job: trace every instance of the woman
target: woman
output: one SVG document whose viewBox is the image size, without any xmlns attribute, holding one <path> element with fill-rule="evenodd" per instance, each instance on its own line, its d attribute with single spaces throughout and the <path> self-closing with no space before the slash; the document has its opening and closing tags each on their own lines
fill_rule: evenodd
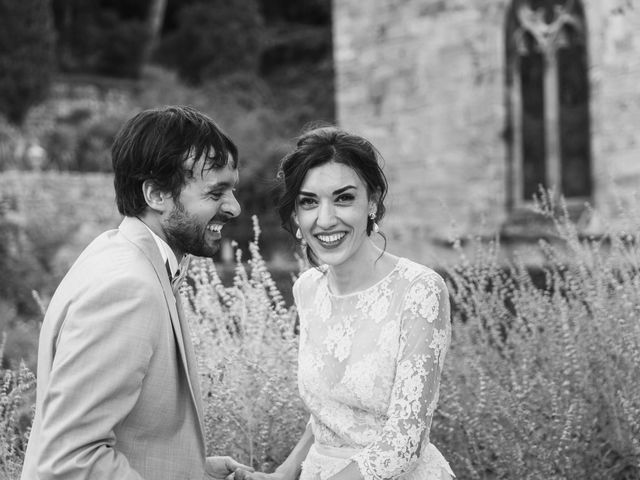
<svg viewBox="0 0 640 480">
<path fill-rule="evenodd" d="M 279 211 L 283 225 L 301 244 L 314 268 L 303 273 L 295 283 L 293 291 L 300 318 L 299 391 L 312 416 L 304 434 L 285 462 L 272 474 L 236 474 L 236 478 L 295 480 L 299 473 L 301 480 L 419 479 L 423 480 L 450 479 L 453 475 L 445 459 L 429 441 L 431 420 L 438 398 L 440 375 L 450 338 L 449 300 L 446 287 L 440 276 L 431 269 L 381 250 L 372 239 L 385 212 L 384 201 L 388 184 L 379 164 L 377 151 L 367 140 L 333 127 L 313 129 L 301 136 L 294 151 L 284 158 L 280 173 L 284 186 Z"/>
</svg>

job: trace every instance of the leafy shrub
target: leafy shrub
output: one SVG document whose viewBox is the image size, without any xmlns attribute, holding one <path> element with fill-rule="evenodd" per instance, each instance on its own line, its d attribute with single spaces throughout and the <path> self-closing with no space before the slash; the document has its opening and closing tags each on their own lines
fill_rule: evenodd
<svg viewBox="0 0 640 480">
<path fill-rule="evenodd" d="M 540 206 L 539 213 L 553 220 L 559 237 L 552 243 L 544 241 L 539 246 L 545 257 L 546 289 L 537 288 L 525 265 L 518 262 L 506 267 L 498 260 L 498 245 L 483 246 L 476 260 L 466 260 L 450 271 L 452 299 L 456 307 L 452 348 L 445 367 L 442 396 L 434 425 L 435 437 L 442 444 L 459 478 L 582 479 L 640 479 L 640 341 L 640 290 L 638 234 L 630 242 L 617 236 L 601 239 L 582 239 L 565 212 L 558 217 L 547 198 Z"/>
<path fill-rule="evenodd" d="M 120 12 L 116 5 L 103 5 L 94 0 L 71 1 L 67 0 L 53 0 L 53 9 L 58 36 L 57 49 L 59 68 L 65 72 L 97 73 L 115 77 L 137 77 L 141 67 L 142 55 L 148 33 L 144 23 L 145 5 L 141 7 L 128 2 L 130 7 L 134 7 L 128 15 Z"/>
<path fill-rule="evenodd" d="M 125 93 L 116 90 L 101 94 L 96 88 L 87 88 L 77 97 L 69 97 L 70 92 L 64 92 L 58 97 L 52 97 L 44 104 L 30 113 L 29 118 L 39 115 L 47 119 L 44 125 L 39 128 L 37 134 L 48 158 L 41 168 L 48 170 L 87 172 L 108 172 L 112 171 L 110 151 L 113 140 L 120 127 L 133 113 L 129 96 Z"/>
<path fill-rule="evenodd" d="M 582 239 L 566 214 L 556 215 L 553 208 L 542 204 L 540 212 L 554 221 L 558 237 L 552 243 L 542 242 L 540 247 L 545 256 L 546 288 L 539 288 L 524 264 L 505 265 L 498 255 L 498 244 L 480 245 L 473 261 L 462 255 L 460 263 L 446 272 L 454 306 L 454 334 L 443 377 L 441 398 L 433 426 L 432 441 L 443 450 L 460 479 L 589 479 L 636 480 L 640 478 L 640 386 L 636 379 L 640 377 L 640 253 L 637 235 L 632 242 L 613 236 L 608 239 Z M 255 242 L 251 248 L 254 268 L 248 275 L 239 266 L 233 287 L 223 288 L 211 264 L 195 264 L 195 282 L 188 289 L 194 338 L 198 341 L 205 396 L 212 427 L 211 450 L 225 452 L 269 470 L 287 454 L 302 431 L 305 417 L 294 386 L 295 362 L 290 332 L 295 324 L 292 311 L 284 308 L 271 288 Z M 271 436 L 269 426 L 276 422 L 287 438 Z M 270 411 L 286 412 L 271 418 Z"/>
<path fill-rule="evenodd" d="M 53 50 L 54 36 L 51 7 L 49 2 L 40 0 L 0 0 L 0 72 L 0 111 L 11 121 L 17 124 L 22 123 L 30 107 L 45 99 L 48 92 L 54 68 Z"/>
<path fill-rule="evenodd" d="M 211 260 L 197 259 L 192 265 L 190 283 L 184 290 L 194 340 L 200 363 L 202 394 L 205 401 L 205 421 L 209 454 L 230 454 L 242 461 L 269 472 L 285 459 L 303 431 L 308 417 L 297 394 L 296 372 L 297 354 L 296 312 L 286 305 L 266 266 L 258 247 L 258 231 L 256 222 L 256 236 L 249 247 L 250 255 L 248 271 L 242 264 L 242 253 L 238 249 L 236 272 L 232 287 L 224 287 Z"/>
<path fill-rule="evenodd" d="M 32 395 L 35 384 L 35 379 L 33 375 L 23 364 L 15 370 L 0 365 L 0 478 L 7 480 L 14 480 L 19 478 L 28 436 L 29 427 L 32 420 L 32 413 L 30 405 L 33 401 Z M 4 358 L 4 349 L 6 338 L 3 334 L 0 344 L 0 359 Z"/>
<path fill-rule="evenodd" d="M 20 130 L 11 124 L 0 114 L 0 171 L 18 167 L 18 160 L 16 154 L 22 136 Z"/>
<path fill-rule="evenodd" d="M 19 216 L 10 211 L 8 205 L 13 199 L 4 192 L 0 196 L 0 269 L 3 273 L 0 277 L 0 298 L 9 301 L 18 314 L 30 316 L 39 312 L 31 296 L 31 289 L 41 289 L 46 282 L 47 276 L 45 270 L 36 257 L 34 246 L 26 234 Z"/>
<path fill-rule="evenodd" d="M 78 137 L 76 160 L 77 170 L 83 172 L 112 172 L 111 151 L 111 147 L 117 133 L 124 123 L 126 119 L 119 116 L 106 116 L 92 121 L 84 125 Z"/>
<path fill-rule="evenodd" d="M 331 21 L 331 0 L 260 0 L 261 9 L 265 17 L 269 20 L 282 20 L 304 24 L 329 24 Z"/>
<path fill-rule="evenodd" d="M 158 47 L 157 56 L 159 62 L 177 70 L 181 78 L 190 83 L 198 84 L 207 79 L 239 71 L 255 71 L 257 66 L 262 28 L 262 21 L 256 0 L 245 0 L 230 2 L 223 0 L 211 0 L 207 2 L 200 2 L 185 6 L 179 12 L 178 28 L 165 36 Z"/>
<path fill-rule="evenodd" d="M 0 278 L 0 297 L 13 303 L 18 310 L 18 314 L 31 317 L 40 313 L 38 305 L 34 302 L 31 292 L 35 290 L 41 293 L 45 299 L 51 294 L 59 281 L 80 252 L 98 233 L 117 226 L 121 218 L 115 207 L 112 176 L 103 174 L 77 174 L 50 172 L 19 172 L 12 171 L 0 173 L 0 267 L 4 273 Z"/>
<path fill-rule="evenodd" d="M 540 205 L 540 213 L 553 220 L 557 234 L 553 241 L 541 241 L 540 248 L 545 257 L 546 286 L 539 288 L 522 261 L 506 265 L 499 258 L 499 244 L 479 245 L 474 259 L 463 255 L 459 264 L 446 270 L 453 306 L 453 339 L 444 370 L 440 403 L 433 422 L 432 439 L 450 461 L 459 479 L 536 479 L 640 480 L 640 307 L 640 234 L 583 239 L 564 212 L 558 215 L 547 200 Z M 183 293 L 200 367 L 209 454 L 224 452 L 268 472 L 283 460 L 302 433 L 307 416 L 298 397 L 296 385 L 296 315 L 277 289 L 259 251 L 257 233 L 249 247 L 250 258 L 246 269 L 239 251 L 233 284 L 224 287 L 211 261 L 195 260 Z M 0 444 L 0 458 L 10 457 L 15 467 L 21 456 L 6 435 Z"/>
<path fill-rule="evenodd" d="M 96 56 L 95 72 L 118 77 L 137 77 L 140 72 L 144 46 L 148 34 L 146 25 L 140 20 L 119 18 L 114 12 L 106 11 L 101 14 L 99 26 L 96 30 L 97 52 L 92 53 Z"/>
</svg>

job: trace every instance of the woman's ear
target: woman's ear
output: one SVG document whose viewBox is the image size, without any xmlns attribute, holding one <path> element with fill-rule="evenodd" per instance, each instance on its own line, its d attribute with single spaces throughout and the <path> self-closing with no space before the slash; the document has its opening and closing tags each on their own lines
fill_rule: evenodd
<svg viewBox="0 0 640 480">
<path fill-rule="evenodd" d="M 172 198 L 171 194 L 161 190 L 153 180 L 145 180 L 142 185 L 143 195 L 148 206 L 153 210 L 162 213 L 171 208 L 173 208 L 173 202 L 167 201 Z"/>
<path fill-rule="evenodd" d="M 377 191 L 372 192 L 372 193 L 369 198 L 369 203 L 370 211 L 377 211 L 378 204 L 380 200 L 381 193 L 380 189 L 375 190 Z"/>
</svg>

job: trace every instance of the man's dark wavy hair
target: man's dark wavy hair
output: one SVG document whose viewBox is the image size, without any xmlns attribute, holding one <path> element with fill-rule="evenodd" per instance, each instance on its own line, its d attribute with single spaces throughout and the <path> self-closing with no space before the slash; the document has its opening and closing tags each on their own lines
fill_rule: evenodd
<svg viewBox="0 0 640 480">
<path fill-rule="evenodd" d="M 230 163 L 234 169 L 238 166 L 238 153 L 236 145 L 208 116 L 189 106 L 168 106 L 160 108 L 142 111 L 127 121 L 117 134 L 112 147 L 112 160 L 117 207 L 121 214 L 127 216 L 136 216 L 143 212 L 147 206 L 143 194 L 142 185 L 144 181 L 151 180 L 162 190 L 171 193 L 174 198 L 179 198 L 182 189 L 190 178 L 193 178 L 195 162 L 188 167 L 184 163 L 189 158 L 200 159 L 204 154 L 205 158 L 201 173 L 211 169 L 223 168 Z"/>
</svg>

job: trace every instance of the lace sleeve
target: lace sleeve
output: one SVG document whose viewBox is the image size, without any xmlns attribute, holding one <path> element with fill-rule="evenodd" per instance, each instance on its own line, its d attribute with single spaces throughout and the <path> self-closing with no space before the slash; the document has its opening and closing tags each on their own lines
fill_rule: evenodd
<svg viewBox="0 0 640 480">
<path fill-rule="evenodd" d="M 438 399 L 440 376 L 446 352 L 450 339 L 450 326 L 448 293 L 443 280 L 436 274 L 432 272 L 414 280 L 407 292 L 402 309 L 400 344 L 396 367 L 396 373 L 387 414 L 388 418 L 380 436 L 373 442 L 352 458 L 357 464 L 365 480 L 394 478 L 409 470 L 419 454 L 422 447 L 428 444 L 431 421 Z"/>
</svg>

